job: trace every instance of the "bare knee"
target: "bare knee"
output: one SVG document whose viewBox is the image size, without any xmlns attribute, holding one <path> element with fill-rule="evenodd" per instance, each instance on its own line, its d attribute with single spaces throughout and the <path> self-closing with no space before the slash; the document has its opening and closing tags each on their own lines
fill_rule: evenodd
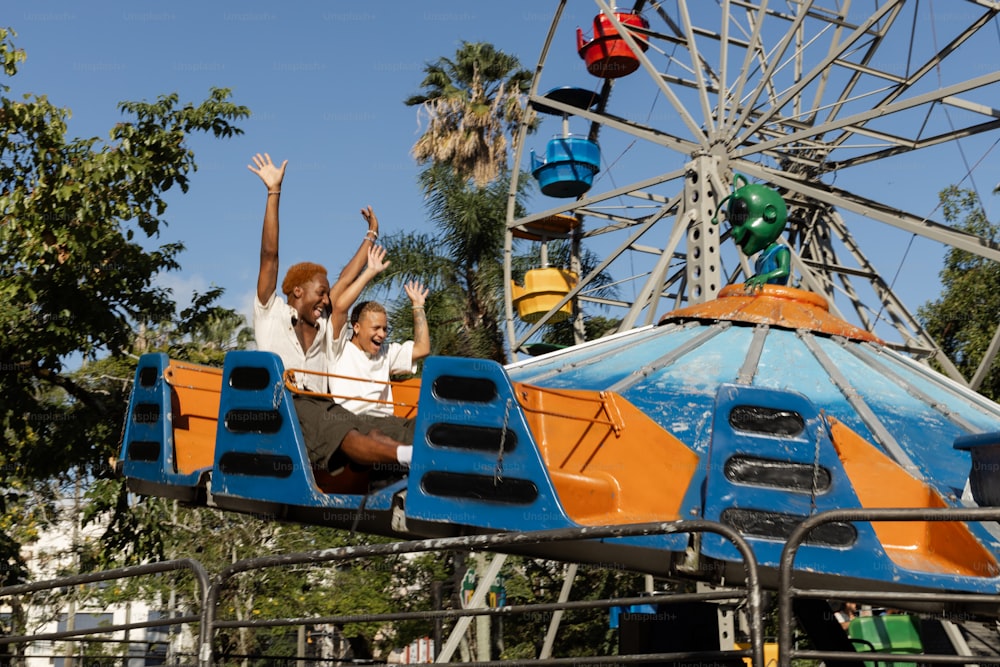
<svg viewBox="0 0 1000 667">
<path fill-rule="evenodd" d="M 346 456 L 357 463 L 369 465 L 396 461 L 396 448 L 398 444 L 383 434 L 374 430 L 367 435 L 353 429 L 342 441 L 340 447 Z"/>
</svg>

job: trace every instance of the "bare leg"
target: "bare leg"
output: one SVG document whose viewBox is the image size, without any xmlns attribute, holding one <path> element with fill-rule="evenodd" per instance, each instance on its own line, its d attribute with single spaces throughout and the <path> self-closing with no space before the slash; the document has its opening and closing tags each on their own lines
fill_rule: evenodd
<svg viewBox="0 0 1000 667">
<path fill-rule="evenodd" d="M 363 434 L 356 430 L 352 430 L 341 442 L 341 450 L 354 462 L 365 465 L 371 465 L 381 463 L 397 463 L 397 448 L 405 445 L 396 441 L 377 430 L 373 430 L 368 434 Z"/>
</svg>

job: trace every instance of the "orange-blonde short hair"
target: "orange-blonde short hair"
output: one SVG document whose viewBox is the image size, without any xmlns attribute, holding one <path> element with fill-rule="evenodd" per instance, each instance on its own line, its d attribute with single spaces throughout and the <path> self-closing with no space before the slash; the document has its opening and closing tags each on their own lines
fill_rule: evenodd
<svg viewBox="0 0 1000 667">
<path fill-rule="evenodd" d="M 310 262 L 301 262 L 290 266 L 282 283 L 282 290 L 286 297 L 291 294 L 295 287 L 303 285 L 309 282 L 317 275 L 327 276 L 327 270 L 321 265 Z"/>
</svg>

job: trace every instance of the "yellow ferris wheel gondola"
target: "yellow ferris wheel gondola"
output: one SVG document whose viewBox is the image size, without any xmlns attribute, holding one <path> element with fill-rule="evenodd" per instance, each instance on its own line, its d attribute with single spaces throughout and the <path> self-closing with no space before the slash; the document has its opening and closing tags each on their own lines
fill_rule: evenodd
<svg viewBox="0 0 1000 667">
<path fill-rule="evenodd" d="M 512 300 L 520 318 L 525 322 L 534 323 L 551 310 L 576 286 L 578 275 L 574 272 L 567 269 L 548 267 L 547 242 L 553 239 L 568 238 L 579 222 L 576 216 L 561 214 L 541 219 L 512 230 L 512 236 L 540 243 L 541 267 L 527 271 L 524 277 L 524 287 L 511 281 Z M 572 316 L 573 304 L 571 300 L 566 303 L 548 319 L 549 324 L 559 322 Z"/>
</svg>

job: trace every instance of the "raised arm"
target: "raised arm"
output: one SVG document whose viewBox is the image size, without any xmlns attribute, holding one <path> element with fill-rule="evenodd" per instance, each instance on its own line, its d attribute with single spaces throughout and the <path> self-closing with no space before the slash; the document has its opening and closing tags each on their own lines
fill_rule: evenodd
<svg viewBox="0 0 1000 667">
<path fill-rule="evenodd" d="M 356 253 L 345 266 L 337 279 L 330 289 L 330 296 L 331 304 L 335 302 L 339 294 L 345 290 L 360 274 L 365 266 L 369 250 L 375 246 L 379 233 L 379 223 L 370 205 L 366 208 L 361 209 L 361 213 L 367 225 L 368 229 Z"/>
<path fill-rule="evenodd" d="M 287 161 L 283 161 L 280 167 L 275 166 L 267 153 L 262 154 L 258 153 L 253 158 L 253 164 L 247 166 L 251 171 L 258 175 L 267 188 L 267 196 L 260 250 L 260 263 L 257 286 L 257 299 L 262 304 L 266 304 L 276 290 L 278 272 L 279 204 L 282 183 Z"/>
<path fill-rule="evenodd" d="M 417 281 L 409 281 L 403 286 L 412 303 L 414 343 L 412 357 L 413 362 L 426 358 L 430 353 L 430 347 L 429 328 L 424 307 L 428 289 Z"/>
<path fill-rule="evenodd" d="M 357 278 L 343 289 L 332 302 L 332 309 L 330 317 L 330 324 L 335 338 L 339 337 L 340 332 L 347 320 L 350 309 L 368 283 L 389 266 L 390 262 L 385 260 L 386 250 L 380 246 L 371 246 L 366 253 L 367 263 L 364 269 Z"/>
</svg>

